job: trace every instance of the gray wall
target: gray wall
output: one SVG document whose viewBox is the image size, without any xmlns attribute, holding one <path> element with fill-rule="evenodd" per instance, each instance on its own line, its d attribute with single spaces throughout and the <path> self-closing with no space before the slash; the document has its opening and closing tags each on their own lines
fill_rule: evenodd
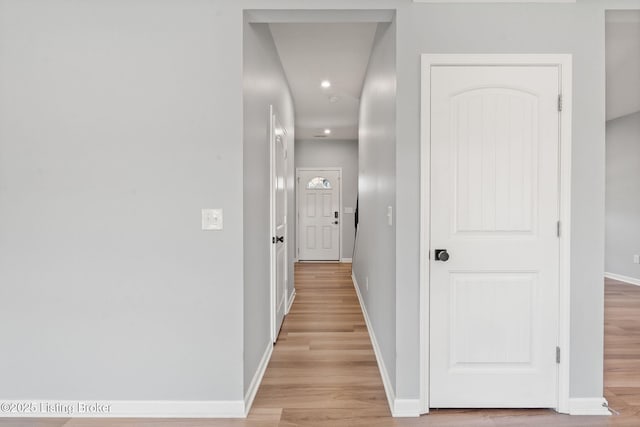
<svg viewBox="0 0 640 427">
<path fill-rule="evenodd" d="M 242 223 L 243 214 L 242 191 L 241 22 L 237 11 L 221 10 L 216 3 L 142 0 L 130 2 L 95 1 L 5 0 L 0 1 L 0 330 L 0 399 L 218 400 L 242 398 Z M 224 208 L 224 231 L 201 232 L 201 208 Z M 223 42 L 222 34 L 236 34 Z"/>
<path fill-rule="evenodd" d="M 245 19 L 244 32 L 244 90 L 243 95 L 244 117 L 244 159 L 243 170 L 244 210 L 244 388 L 246 392 L 267 346 L 271 343 L 270 330 L 270 257 L 271 239 L 270 222 L 269 105 L 273 105 L 279 123 L 285 128 L 288 153 L 287 166 L 289 208 L 288 216 L 293 219 L 295 210 L 293 193 L 294 125 L 293 102 L 285 75 L 271 34 L 267 24 L 248 24 Z M 293 290 L 292 261 L 290 263 L 289 286 Z M 289 237 L 289 250 L 292 255 L 294 248 L 294 240 Z M 289 220 L 289 236 L 293 236 L 294 227 Z"/>
<path fill-rule="evenodd" d="M 344 208 L 348 207 L 355 209 L 358 187 L 358 142 L 354 140 L 330 140 L 326 141 L 308 140 L 296 141 L 295 168 L 305 167 L 309 168 L 320 167 L 337 167 L 342 168 L 342 199 Z M 341 214 L 342 232 L 342 258 L 352 258 L 353 248 L 355 231 L 353 214 L 345 214 L 344 209 Z"/>
<path fill-rule="evenodd" d="M 396 177 L 396 62 L 395 23 L 378 24 L 361 97 L 359 124 L 359 222 L 353 271 L 382 354 L 383 361 L 392 383 L 396 382 L 396 301 L 395 297 L 396 251 L 396 237 L 395 218 L 393 225 L 389 225 L 387 215 L 388 207 L 392 207 L 395 217 Z"/>
<path fill-rule="evenodd" d="M 570 392 L 572 397 L 595 397 L 603 395 L 603 309 L 605 114 L 604 8 L 640 8 L 639 0 L 580 0 L 576 3 L 555 4 L 406 4 L 398 10 L 398 107 L 396 166 L 397 194 L 397 258 L 396 273 L 398 314 L 397 319 L 398 365 L 396 394 L 400 397 L 416 396 L 419 389 L 418 369 L 419 325 L 419 237 L 419 124 L 420 80 L 419 53 L 573 53 L 573 108 L 571 311 L 571 369 Z"/>
<path fill-rule="evenodd" d="M 640 112 L 607 122 L 606 133 L 606 246 L 606 260 L 605 271 L 635 279 L 640 281 L 640 264 L 633 264 L 633 256 L 640 253 Z"/>
<path fill-rule="evenodd" d="M 604 8 L 640 8 L 640 0 L 584 0 L 561 4 L 430 4 L 399 0 L 240 0 L 233 2 L 206 0 L 134 0 L 128 1 L 0 0 L 0 323 L 4 351 L 0 355 L 0 398 L 167 399 L 239 399 L 243 393 L 244 227 L 243 179 L 242 42 L 243 8 L 306 8 L 310 9 L 397 8 L 397 123 L 395 157 L 396 289 L 395 346 L 390 332 L 379 332 L 386 356 L 396 353 L 396 395 L 401 398 L 417 398 L 419 389 L 419 257 L 420 53 L 572 53 L 574 58 L 572 287 L 571 294 L 571 395 L 576 398 L 602 396 L 605 147 Z M 200 208 L 224 207 L 224 232 L 200 232 Z"/>
</svg>

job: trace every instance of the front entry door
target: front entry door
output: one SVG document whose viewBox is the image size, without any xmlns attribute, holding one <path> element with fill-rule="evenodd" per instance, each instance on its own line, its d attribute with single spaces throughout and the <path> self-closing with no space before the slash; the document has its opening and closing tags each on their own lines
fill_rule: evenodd
<svg viewBox="0 0 640 427">
<path fill-rule="evenodd" d="M 559 267 L 559 242 L 557 227 L 559 216 L 559 68 L 551 66 L 434 66 L 431 77 L 430 336 L 430 407 L 556 407 L 558 401 L 556 351 L 558 336 Z"/>
<path fill-rule="evenodd" d="M 297 183 L 298 183 L 299 257 L 300 261 L 338 261 L 340 257 L 339 239 L 340 227 L 340 170 L 299 170 Z"/>
</svg>

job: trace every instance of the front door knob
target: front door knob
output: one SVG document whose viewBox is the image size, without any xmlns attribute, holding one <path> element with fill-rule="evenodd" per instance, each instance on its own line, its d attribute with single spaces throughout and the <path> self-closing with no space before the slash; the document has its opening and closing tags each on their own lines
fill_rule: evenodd
<svg viewBox="0 0 640 427">
<path fill-rule="evenodd" d="M 447 251 L 446 249 L 436 249 L 435 252 L 435 260 L 445 262 L 449 260 L 450 256 Z"/>
</svg>

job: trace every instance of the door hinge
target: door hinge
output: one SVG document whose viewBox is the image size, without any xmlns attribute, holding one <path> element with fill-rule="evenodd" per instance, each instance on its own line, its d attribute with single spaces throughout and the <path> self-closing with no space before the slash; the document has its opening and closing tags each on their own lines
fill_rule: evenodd
<svg viewBox="0 0 640 427">
<path fill-rule="evenodd" d="M 559 94 L 558 97 L 558 112 L 562 112 L 563 108 L 563 99 L 562 94 Z"/>
<path fill-rule="evenodd" d="M 559 364 L 561 360 L 561 350 L 559 346 L 557 346 L 556 349 L 556 363 L 558 363 Z"/>
<path fill-rule="evenodd" d="M 559 221 L 557 221 L 557 237 L 560 237 L 561 235 L 561 222 Z"/>
</svg>

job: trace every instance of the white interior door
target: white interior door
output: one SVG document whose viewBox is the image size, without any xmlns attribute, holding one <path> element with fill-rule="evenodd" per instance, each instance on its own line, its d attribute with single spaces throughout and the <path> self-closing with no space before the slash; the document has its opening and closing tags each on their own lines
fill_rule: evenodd
<svg viewBox="0 0 640 427">
<path fill-rule="evenodd" d="M 332 260 L 337 262 L 340 258 L 340 176 L 340 170 L 298 170 L 298 203 L 299 259 L 303 261 L 325 261 Z"/>
<path fill-rule="evenodd" d="M 558 334 L 559 264 L 559 240 L 557 233 L 559 214 L 559 68 L 552 66 L 444 66 L 432 68 L 431 81 L 430 336 L 430 407 L 557 407 L 557 375 L 556 350 Z"/>
<path fill-rule="evenodd" d="M 274 314 L 273 319 L 273 340 L 275 343 L 284 319 L 286 307 L 287 265 L 287 245 L 286 220 L 287 205 L 286 186 L 286 161 L 287 155 L 286 134 L 274 115 L 271 116 L 273 121 L 271 138 L 272 144 L 272 175 L 271 179 L 272 199 L 272 298 Z"/>
</svg>

